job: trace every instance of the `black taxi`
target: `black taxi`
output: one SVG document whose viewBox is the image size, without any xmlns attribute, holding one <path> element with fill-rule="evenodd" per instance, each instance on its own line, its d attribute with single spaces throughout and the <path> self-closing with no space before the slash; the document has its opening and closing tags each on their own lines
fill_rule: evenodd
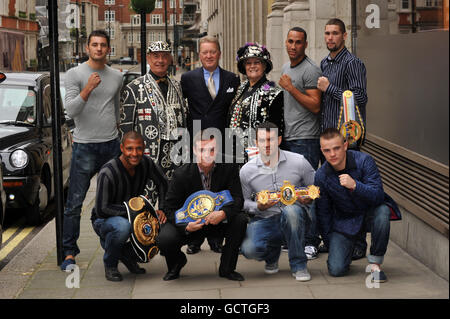
<svg viewBox="0 0 450 319">
<path fill-rule="evenodd" d="M 3 171 L 3 186 L 6 192 L 6 208 L 20 208 L 25 214 L 28 223 L 34 225 L 41 223 L 42 213 L 54 195 L 53 180 L 53 154 L 52 131 L 52 108 L 50 80 L 49 73 L 0 73 L 1 80 L 0 87 L 0 154 Z M 69 174 L 72 149 L 72 137 L 65 120 L 61 101 L 59 97 L 59 106 L 61 110 L 61 133 L 63 180 L 64 187 L 68 185 Z"/>
</svg>

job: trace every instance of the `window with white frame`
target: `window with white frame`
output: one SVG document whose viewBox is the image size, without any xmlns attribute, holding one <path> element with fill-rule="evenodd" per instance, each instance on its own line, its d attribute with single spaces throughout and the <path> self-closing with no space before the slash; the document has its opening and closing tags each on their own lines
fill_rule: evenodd
<svg viewBox="0 0 450 319">
<path fill-rule="evenodd" d="M 409 7 L 409 0 L 402 0 L 402 9 L 408 9 Z"/>
<path fill-rule="evenodd" d="M 160 14 L 152 14 L 151 17 L 151 24 L 155 25 L 159 25 L 162 24 L 162 15 Z"/>
<path fill-rule="evenodd" d="M 115 39 L 115 29 L 113 27 L 109 28 L 107 27 L 105 30 L 109 36 L 111 40 L 112 39 Z"/>
<path fill-rule="evenodd" d="M 175 8 L 176 6 L 176 0 L 170 0 L 170 8 Z"/>
<path fill-rule="evenodd" d="M 134 25 L 140 25 L 141 17 L 140 15 L 132 15 L 131 18 L 131 23 Z"/>
<path fill-rule="evenodd" d="M 163 0 L 157 0 L 155 4 L 155 8 L 163 8 Z"/>
<path fill-rule="evenodd" d="M 111 46 L 110 49 L 111 49 L 110 54 L 110 56 L 116 56 L 116 53 L 115 46 Z"/>
<path fill-rule="evenodd" d="M 107 22 L 114 22 L 115 20 L 115 11 L 113 10 L 106 10 L 104 13 L 106 23 Z"/>
<path fill-rule="evenodd" d="M 105 5 L 115 5 L 115 0 L 105 0 Z"/>
<path fill-rule="evenodd" d="M 128 43 L 133 43 L 133 33 L 129 32 L 128 35 Z"/>
</svg>

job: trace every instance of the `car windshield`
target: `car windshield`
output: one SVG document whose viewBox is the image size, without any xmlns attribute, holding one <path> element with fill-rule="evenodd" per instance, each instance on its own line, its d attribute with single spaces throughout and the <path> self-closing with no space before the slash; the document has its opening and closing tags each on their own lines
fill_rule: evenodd
<svg viewBox="0 0 450 319">
<path fill-rule="evenodd" d="M 10 85 L 0 85 L 0 123 L 13 122 L 33 124 L 36 119 L 36 93 L 31 87 Z"/>
</svg>

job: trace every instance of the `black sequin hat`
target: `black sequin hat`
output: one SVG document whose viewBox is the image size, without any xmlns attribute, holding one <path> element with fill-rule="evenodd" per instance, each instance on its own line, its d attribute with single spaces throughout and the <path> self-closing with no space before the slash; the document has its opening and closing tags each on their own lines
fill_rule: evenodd
<svg viewBox="0 0 450 319">
<path fill-rule="evenodd" d="M 237 56 L 238 68 L 239 72 L 245 75 L 246 74 L 245 67 L 245 60 L 249 58 L 258 58 L 265 62 L 266 66 L 265 73 L 267 74 L 274 68 L 272 63 L 270 54 L 266 47 L 261 45 L 257 43 L 247 43 L 237 51 Z"/>
</svg>

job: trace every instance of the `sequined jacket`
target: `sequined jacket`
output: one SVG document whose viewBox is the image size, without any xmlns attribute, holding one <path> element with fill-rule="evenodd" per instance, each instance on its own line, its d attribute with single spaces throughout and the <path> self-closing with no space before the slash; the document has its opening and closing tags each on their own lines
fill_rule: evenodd
<svg viewBox="0 0 450 319">
<path fill-rule="evenodd" d="M 177 128 L 187 128 L 187 109 L 182 96 L 180 84 L 175 80 L 167 78 L 168 90 L 165 98 L 158 84 L 150 74 L 140 77 L 129 83 L 123 92 L 121 97 L 120 124 L 119 130 L 121 134 L 134 130 L 142 134 L 145 144 L 145 154 L 151 158 L 162 167 L 167 178 L 170 180 L 174 169 L 182 164 L 181 162 L 173 163 L 170 153 L 172 149 L 179 139 Z"/>
<path fill-rule="evenodd" d="M 230 128 L 229 135 L 235 133 L 244 149 L 253 146 L 253 141 L 255 137 L 251 135 L 249 128 L 255 129 L 260 124 L 269 121 L 275 123 L 279 128 L 279 135 L 283 137 L 284 125 L 284 108 L 283 91 L 272 82 L 263 77 L 258 83 L 253 86 L 251 94 L 249 94 L 250 85 L 248 80 L 244 81 L 239 87 L 228 113 L 228 127 Z M 243 153 L 245 158 L 244 162 L 247 162 L 247 153 Z M 236 158 L 242 157 L 242 154 L 235 154 Z"/>
</svg>

